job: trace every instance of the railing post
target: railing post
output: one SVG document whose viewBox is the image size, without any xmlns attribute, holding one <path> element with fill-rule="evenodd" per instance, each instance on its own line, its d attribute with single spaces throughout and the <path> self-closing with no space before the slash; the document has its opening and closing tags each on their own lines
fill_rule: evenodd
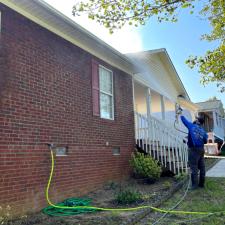
<svg viewBox="0 0 225 225">
<path fill-rule="evenodd" d="M 168 153 L 169 167 L 170 171 L 171 169 L 171 155 L 170 148 L 171 146 L 170 145 L 171 143 L 169 131 L 168 132 Z"/>
<path fill-rule="evenodd" d="M 164 165 L 163 158 L 163 128 L 164 127 L 160 126 L 161 132 L 160 130 L 161 134 L 160 137 L 161 139 L 159 143 L 160 143 L 160 156 L 162 165 Z"/>
</svg>

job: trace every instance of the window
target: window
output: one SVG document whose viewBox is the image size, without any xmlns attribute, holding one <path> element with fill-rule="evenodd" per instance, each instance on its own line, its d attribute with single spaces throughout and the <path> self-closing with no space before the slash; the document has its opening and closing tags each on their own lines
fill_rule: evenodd
<svg viewBox="0 0 225 225">
<path fill-rule="evenodd" d="M 116 156 L 119 155 L 120 155 L 120 147 L 114 147 L 112 150 L 112 154 Z"/>
<path fill-rule="evenodd" d="M 112 71 L 99 64 L 95 61 L 93 59 L 92 64 L 92 90 L 93 110 L 93 115 L 98 116 L 102 118 L 114 120 L 114 108 L 113 87 L 113 75 Z"/>
</svg>

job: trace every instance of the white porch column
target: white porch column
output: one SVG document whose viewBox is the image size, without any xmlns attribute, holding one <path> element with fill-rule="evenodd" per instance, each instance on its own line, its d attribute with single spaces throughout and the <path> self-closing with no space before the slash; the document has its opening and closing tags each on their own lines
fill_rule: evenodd
<svg viewBox="0 0 225 225">
<path fill-rule="evenodd" d="M 161 97 L 161 107 L 162 119 L 165 120 L 165 105 L 164 96 L 163 95 L 159 96 Z"/>
<path fill-rule="evenodd" d="M 217 120 L 216 116 L 216 112 L 214 110 L 213 113 L 213 132 L 217 126 L 216 120 Z"/>
<path fill-rule="evenodd" d="M 151 113 L 151 92 L 150 88 L 147 88 L 146 95 L 146 99 L 147 113 L 148 119 L 150 117 Z"/>
</svg>

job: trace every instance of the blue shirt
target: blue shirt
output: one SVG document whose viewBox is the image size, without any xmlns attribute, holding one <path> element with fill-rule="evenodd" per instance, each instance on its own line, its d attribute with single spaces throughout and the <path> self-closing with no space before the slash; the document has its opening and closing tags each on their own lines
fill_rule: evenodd
<svg viewBox="0 0 225 225">
<path fill-rule="evenodd" d="M 197 147 L 198 148 L 203 148 L 205 143 L 207 143 L 208 136 L 204 129 L 200 126 L 197 124 L 193 124 L 195 123 L 190 122 L 183 116 L 181 116 L 181 120 L 186 127 L 187 127 L 188 131 L 188 143 L 187 143 L 189 148 Z"/>
</svg>

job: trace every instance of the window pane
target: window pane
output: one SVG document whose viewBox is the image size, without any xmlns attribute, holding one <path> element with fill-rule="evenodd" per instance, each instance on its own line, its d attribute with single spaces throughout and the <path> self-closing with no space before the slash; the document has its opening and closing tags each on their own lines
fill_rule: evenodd
<svg viewBox="0 0 225 225">
<path fill-rule="evenodd" d="M 113 103 L 112 101 L 112 97 L 106 94 L 102 93 L 100 93 L 100 103 L 101 117 L 104 118 L 109 119 L 113 119 L 112 107 Z"/>
<path fill-rule="evenodd" d="M 99 68 L 100 80 L 100 90 L 110 94 L 112 94 L 112 73 L 109 71 L 101 67 Z"/>
</svg>

